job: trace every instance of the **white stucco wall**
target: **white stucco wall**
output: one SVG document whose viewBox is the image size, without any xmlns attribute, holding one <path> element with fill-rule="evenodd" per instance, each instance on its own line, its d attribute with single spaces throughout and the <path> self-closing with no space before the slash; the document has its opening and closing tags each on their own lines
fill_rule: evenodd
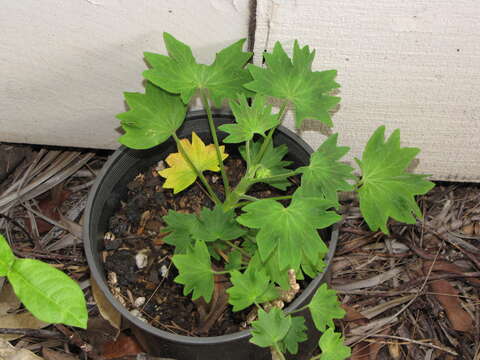
<svg viewBox="0 0 480 360">
<path fill-rule="evenodd" d="M 0 141 L 100 148 L 116 148 L 118 134 L 115 130 L 119 125 L 114 115 L 124 110 L 122 91 L 143 91 L 141 72 L 146 68 L 142 55 L 143 51 L 164 52 L 162 32 L 166 31 L 192 46 L 201 61 L 211 61 L 216 51 L 248 34 L 249 0 L 85 0 L 23 0 L 19 1 L 2 1 L 0 16 Z"/>
<path fill-rule="evenodd" d="M 476 0 L 406 0 L 402 1 L 382 0 L 298 0 L 292 1 L 270 0 L 258 0 L 255 51 L 260 55 L 265 49 L 271 50 L 277 39 L 291 52 L 294 38 L 317 49 L 314 68 L 318 70 L 337 69 L 342 102 L 334 117 L 334 132 L 339 132 L 339 142 L 352 147 L 351 156 L 360 156 L 363 146 L 376 127 L 386 124 L 388 134 L 396 128 L 401 128 L 403 145 L 421 147 L 417 171 L 432 174 L 434 179 L 469 181 L 480 181 L 480 37 L 480 3 Z M 311 121 L 299 132 L 314 148 L 325 139 Z M 291 117 L 286 123 L 292 128 L 293 124 Z"/>
</svg>

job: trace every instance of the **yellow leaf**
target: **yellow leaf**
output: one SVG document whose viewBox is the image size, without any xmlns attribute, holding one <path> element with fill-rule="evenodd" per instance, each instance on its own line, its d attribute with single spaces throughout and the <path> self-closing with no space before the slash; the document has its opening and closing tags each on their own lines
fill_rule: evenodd
<svg viewBox="0 0 480 360">
<path fill-rule="evenodd" d="M 194 183 L 197 177 L 196 173 L 182 155 L 182 153 L 171 153 L 165 160 L 170 167 L 158 172 L 166 180 L 163 187 L 173 189 L 174 193 L 178 193 Z M 197 136 L 195 132 L 192 132 L 192 143 L 187 139 L 180 140 L 188 156 L 197 169 L 201 172 L 209 170 L 218 172 L 220 170 L 217 158 L 214 144 L 205 145 L 201 139 Z M 221 155 L 223 160 L 229 156 L 224 151 L 224 146 L 220 146 Z"/>
</svg>

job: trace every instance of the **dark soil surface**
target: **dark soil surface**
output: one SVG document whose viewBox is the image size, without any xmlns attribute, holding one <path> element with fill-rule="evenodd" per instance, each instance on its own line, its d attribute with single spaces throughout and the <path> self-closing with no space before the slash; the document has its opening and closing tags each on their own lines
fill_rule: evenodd
<svg viewBox="0 0 480 360">
<path fill-rule="evenodd" d="M 217 336 L 236 332 L 247 328 L 247 318 L 252 308 L 237 313 L 231 312 L 231 305 L 225 308 L 225 302 L 217 304 L 218 309 L 212 309 L 200 301 L 192 301 L 190 296 L 183 296 L 183 286 L 173 282 L 178 273 L 171 260 L 174 252 L 173 247 L 163 242 L 166 233 L 161 231 L 166 225 L 161 219 L 171 210 L 187 213 L 199 213 L 203 207 L 213 208 L 213 203 L 198 182 L 174 196 L 172 189 L 164 189 L 162 185 L 164 180 L 157 172 L 154 165 L 145 172 L 137 175 L 133 181 L 128 184 L 128 193 L 117 212 L 110 220 L 109 230 L 104 239 L 105 253 L 104 251 L 105 268 L 108 274 L 111 291 L 134 315 L 158 328 L 183 335 L 198 336 Z M 245 173 L 245 165 L 242 159 L 231 157 L 225 161 L 230 183 L 234 187 Z M 296 187 L 293 183 L 285 192 L 263 184 L 258 184 L 247 194 L 259 198 L 287 195 L 292 193 Z M 223 184 L 219 173 L 206 173 L 207 179 L 222 200 L 223 196 Z M 212 313 L 217 310 L 220 314 L 212 326 L 203 326 L 204 313 Z M 136 261 L 141 258 L 146 259 L 147 266 L 139 268 Z M 228 278 L 216 279 L 224 283 L 223 289 L 229 288 Z"/>
</svg>

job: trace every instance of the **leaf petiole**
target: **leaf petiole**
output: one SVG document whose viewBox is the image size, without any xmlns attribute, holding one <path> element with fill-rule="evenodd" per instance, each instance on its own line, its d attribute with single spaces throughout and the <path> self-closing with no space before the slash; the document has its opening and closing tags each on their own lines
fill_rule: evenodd
<svg viewBox="0 0 480 360">
<path fill-rule="evenodd" d="M 301 173 L 301 170 L 297 170 L 299 169 L 285 173 L 269 177 L 263 178 L 258 178 L 252 179 L 252 182 L 256 183 L 259 182 L 269 182 L 273 181 L 287 179 L 285 178 L 291 177 L 297 175 Z"/>
<path fill-rule="evenodd" d="M 176 133 L 173 133 L 173 137 L 177 145 L 177 147 L 179 151 L 192 169 L 195 172 L 215 203 L 217 204 L 221 203 L 221 202 L 211 187 L 201 171 L 199 171 L 190 158 L 187 153 Z"/>
<path fill-rule="evenodd" d="M 230 192 L 230 189 L 228 179 L 223 162 L 218 140 L 218 136 L 217 135 L 213 118 L 211 110 L 206 93 L 206 90 L 200 90 L 202 104 L 204 108 L 207 113 L 207 116 L 211 133 L 215 147 L 218 161 L 223 182 L 225 190 L 225 194 L 227 197 Z"/>
<path fill-rule="evenodd" d="M 247 257 L 249 259 L 251 258 L 250 254 L 243 249 L 236 245 L 232 242 L 229 240 L 224 240 L 228 245 L 237 250 L 243 255 Z"/>
<path fill-rule="evenodd" d="M 278 345 L 278 343 L 275 343 L 273 346 L 273 347 L 275 350 L 280 360 L 286 360 L 285 356 L 284 355 L 281 351 Z"/>
<path fill-rule="evenodd" d="M 261 147 L 259 152 L 255 158 L 255 163 L 259 163 L 262 159 L 269 145 L 272 140 L 273 134 L 276 129 L 276 127 L 272 127 L 269 131 Z M 289 101 L 285 101 L 282 105 L 280 110 L 278 114 L 278 121 L 279 123 L 284 116 L 287 110 L 288 102 Z"/>
</svg>

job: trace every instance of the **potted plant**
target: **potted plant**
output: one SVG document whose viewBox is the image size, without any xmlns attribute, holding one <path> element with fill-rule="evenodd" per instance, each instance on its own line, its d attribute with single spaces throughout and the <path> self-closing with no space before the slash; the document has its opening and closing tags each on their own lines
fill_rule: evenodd
<svg viewBox="0 0 480 360">
<path fill-rule="evenodd" d="M 379 127 L 368 141 L 361 160 L 357 160 L 361 173 L 360 178 L 353 175 L 353 168 L 340 161 L 350 148 L 337 145 L 338 134 L 331 135 L 313 154 L 300 139 L 280 126 L 289 108 L 295 113 L 295 127 L 300 127 L 305 119 L 317 120 L 328 126 L 333 126 L 329 112 L 341 99 L 329 93 L 338 87 L 335 70 L 317 72 L 310 69 L 316 52 L 295 42 L 291 59 L 277 41 L 272 53 L 264 53 L 265 67 L 247 64 L 252 54 L 243 50 L 244 39 L 218 52 L 212 65 L 198 64 L 187 45 L 165 32 L 164 37 L 168 55 L 144 53 L 150 68 L 144 72 L 146 93 L 124 93 L 129 111 L 118 115 L 125 133 L 119 141 L 125 146 L 112 157 L 91 193 L 87 207 L 85 228 L 87 256 L 93 275 L 110 300 L 135 327 L 142 329 L 144 338 L 160 337 L 157 353 L 179 359 L 265 359 L 271 354 L 275 359 L 296 358 L 301 343 L 315 337 L 314 328 L 322 334 L 318 342 L 321 354 L 310 359 L 344 359 L 350 356 L 350 349 L 342 344 L 341 334 L 335 331 L 333 320 L 345 316 L 335 292 L 322 283 L 328 249 L 319 231 L 324 231 L 340 221 L 338 192 L 354 191 L 359 195 L 361 212 L 370 228 L 388 233 L 388 218 L 412 224 L 421 213 L 415 201 L 415 195 L 424 194 L 434 186 L 424 175 L 409 174 L 406 170 L 419 151 L 415 148 L 401 148 L 398 129 L 385 141 L 385 127 Z M 208 306 L 213 298 L 224 297 L 234 312 L 252 308 L 251 330 L 223 336 L 201 338 L 170 334 L 146 324 L 124 309 L 108 290 L 99 254 L 108 219 L 126 193 L 126 185 L 136 174 L 161 159 L 167 164 L 156 169 L 164 180 L 163 188 L 172 189 L 174 194 L 180 193 L 197 181 L 208 199 L 196 214 L 170 210 L 163 218 L 162 241 L 174 248 L 171 259 L 178 272 L 174 282 L 183 285 L 184 296 L 191 296 L 198 306 Z M 224 148 L 233 144 L 245 167 L 243 174 L 233 183 L 224 162 L 229 155 Z M 260 183 L 285 191 L 283 195 L 266 198 L 252 197 L 248 191 Z M 197 93 L 206 113 L 186 116 L 188 105 Z M 226 103 L 234 116 L 212 111 Z M 205 119 L 203 126 L 194 121 L 184 122 L 186 117 Z M 314 279 L 302 290 L 297 280 Z M 220 174 L 213 187 L 212 171 Z M 273 111 L 272 100 L 279 104 L 279 112 Z M 259 347 L 258 351 L 248 346 L 248 341 Z M 293 156 L 293 164 L 284 157 Z"/>
</svg>

